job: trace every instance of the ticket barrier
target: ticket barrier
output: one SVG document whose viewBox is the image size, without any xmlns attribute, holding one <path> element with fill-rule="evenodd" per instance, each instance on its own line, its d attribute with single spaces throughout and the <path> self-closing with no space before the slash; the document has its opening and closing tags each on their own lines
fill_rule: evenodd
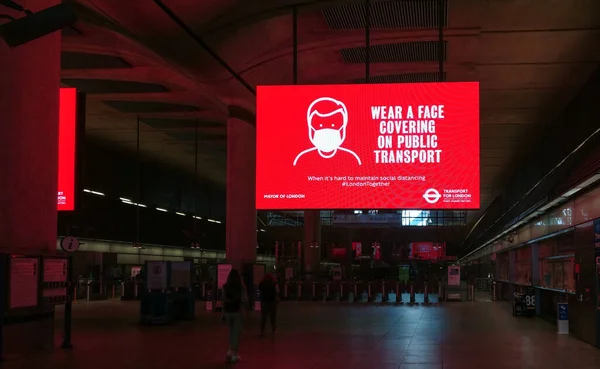
<svg viewBox="0 0 600 369">
<path fill-rule="evenodd" d="M 400 284 L 398 281 L 396 284 L 395 296 L 396 294 L 396 302 L 398 303 L 402 303 L 402 291 L 400 289 Z"/>
<path fill-rule="evenodd" d="M 473 284 L 469 284 L 467 287 L 467 301 L 475 301 L 474 292 L 474 286 Z"/>
<path fill-rule="evenodd" d="M 387 295 L 387 303 L 390 304 L 395 304 L 397 301 L 397 296 L 394 290 L 390 290 Z"/>
<path fill-rule="evenodd" d="M 340 302 L 341 299 L 343 295 L 343 282 L 338 281 L 337 283 L 333 283 L 330 288 L 331 295 L 331 299 L 336 302 Z"/>
<path fill-rule="evenodd" d="M 383 301 L 383 294 L 381 293 L 377 293 L 374 295 L 374 299 L 373 299 L 375 303 L 382 303 Z"/>
<path fill-rule="evenodd" d="M 321 298 L 323 302 L 327 302 L 328 298 L 329 300 L 330 288 L 330 283 L 328 282 L 322 284 L 322 293 Z"/>
<path fill-rule="evenodd" d="M 301 300 L 302 298 L 302 294 L 303 282 L 299 281 L 298 281 L 296 285 L 296 289 L 297 291 L 296 296 L 297 300 Z"/>
<path fill-rule="evenodd" d="M 150 324 L 154 325 L 163 324 L 167 324 L 173 322 L 175 316 L 173 302 L 173 294 L 169 291 L 163 291 L 153 290 L 143 294 L 140 305 L 140 322 L 143 324 Z"/>
<path fill-rule="evenodd" d="M 363 302 L 361 303 L 366 303 L 372 300 L 372 283 L 368 282 L 358 282 L 355 290 L 360 294 L 356 294 L 358 301 Z"/>
<path fill-rule="evenodd" d="M 440 302 L 444 300 L 444 290 L 443 285 L 444 284 L 440 283 L 438 285 L 438 302 Z"/>
<path fill-rule="evenodd" d="M 354 283 L 349 284 L 348 289 L 347 301 L 350 303 L 354 303 L 357 296 L 357 285 L 354 281 Z"/>
<path fill-rule="evenodd" d="M 205 300 L 205 310 L 208 311 L 213 311 L 214 309 L 214 301 L 213 290 L 211 289 L 205 289 L 204 302 Z"/>
<path fill-rule="evenodd" d="M 415 304 L 416 301 L 415 294 L 414 284 L 411 281 L 409 289 L 410 297 L 410 304 Z"/>
<path fill-rule="evenodd" d="M 360 298 L 360 302 L 363 303 L 368 303 L 369 301 L 369 296 L 367 290 L 363 291 Z"/>
<path fill-rule="evenodd" d="M 262 306 L 261 305 L 261 294 L 260 289 L 256 288 L 255 290 L 254 297 L 254 304 L 253 309 L 256 311 L 261 311 Z"/>
<path fill-rule="evenodd" d="M 205 298 L 206 297 L 207 283 L 208 282 L 203 282 L 201 285 L 201 294 L 202 298 Z"/>
<path fill-rule="evenodd" d="M 191 320 L 195 319 L 195 300 L 194 295 L 191 288 L 177 288 L 173 293 L 173 311 L 174 319 L 181 320 Z"/>
<path fill-rule="evenodd" d="M 284 283 L 283 294 L 282 298 L 285 300 L 289 299 L 288 298 L 288 290 L 289 284 L 287 281 Z"/>
<path fill-rule="evenodd" d="M 345 282 L 341 281 L 338 283 L 339 289 L 339 293 L 340 294 L 336 295 L 336 301 L 338 302 L 344 298 L 344 294 L 345 290 L 344 285 L 345 287 Z"/>
<path fill-rule="evenodd" d="M 424 304 L 428 304 L 430 303 L 429 299 L 428 288 L 428 284 L 429 283 L 425 282 L 424 287 Z"/>
<path fill-rule="evenodd" d="M 139 295 L 138 284 L 133 282 L 122 282 L 121 287 L 121 300 L 135 300 L 139 299 Z M 86 294 L 85 298 L 88 302 L 90 299 L 90 285 L 86 284 L 85 288 Z"/>
</svg>

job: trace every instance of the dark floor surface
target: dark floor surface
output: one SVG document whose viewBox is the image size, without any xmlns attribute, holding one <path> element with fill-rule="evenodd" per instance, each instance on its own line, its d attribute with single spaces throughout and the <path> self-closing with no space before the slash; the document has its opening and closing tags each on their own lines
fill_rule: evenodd
<svg viewBox="0 0 600 369">
<path fill-rule="evenodd" d="M 281 303 L 279 311 L 280 329 L 276 336 L 258 337 L 258 313 L 247 313 L 241 348 L 242 362 L 231 366 L 239 368 L 282 369 L 361 368 L 376 369 L 398 368 L 407 369 L 463 369 L 476 368 L 497 369 L 528 368 L 559 369 L 572 368 L 583 369 L 600 368 L 600 351 L 572 337 L 556 334 L 555 326 L 539 319 L 512 317 L 508 304 L 478 301 L 449 303 L 429 306 L 378 306 L 342 303 Z M 219 314 L 205 312 L 199 303 L 197 320 L 166 326 L 149 327 L 137 325 L 138 302 L 105 302 L 81 303 L 74 306 L 73 351 L 55 350 L 47 354 L 24 358 L 11 358 L 0 365 L 3 369 L 56 368 L 66 369 L 133 368 L 154 369 L 227 368 L 224 358 L 227 347 L 227 329 L 219 322 Z M 57 342 L 61 335 L 62 322 L 57 318 Z"/>
</svg>

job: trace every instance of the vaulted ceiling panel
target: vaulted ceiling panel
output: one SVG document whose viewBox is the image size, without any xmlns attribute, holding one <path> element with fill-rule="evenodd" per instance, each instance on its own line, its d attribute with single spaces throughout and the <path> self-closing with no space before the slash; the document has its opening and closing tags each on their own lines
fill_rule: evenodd
<svg viewBox="0 0 600 369">
<path fill-rule="evenodd" d="M 165 92 L 169 90 L 162 85 L 158 84 L 128 81 L 101 79 L 63 79 L 62 83 L 71 87 L 75 87 L 80 91 L 91 94 L 95 94 L 128 93 L 132 94 L 143 93 L 148 93 Z"/>
<path fill-rule="evenodd" d="M 192 106 L 175 104 L 158 102 L 130 101 L 102 101 L 107 105 L 116 110 L 122 113 L 169 113 L 186 112 L 199 111 L 196 107 Z"/>
</svg>

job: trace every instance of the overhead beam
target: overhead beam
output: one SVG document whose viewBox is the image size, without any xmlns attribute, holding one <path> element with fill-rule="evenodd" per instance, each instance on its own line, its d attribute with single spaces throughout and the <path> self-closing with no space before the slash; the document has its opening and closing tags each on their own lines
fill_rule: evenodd
<svg viewBox="0 0 600 369">
<path fill-rule="evenodd" d="M 165 4 L 160 0 L 153 0 L 156 5 L 170 18 L 192 39 L 208 53 L 216 61 L 224 68 L 239 82 L 250 92 L 254 95 L 256 95 L 255 89 L 247 82 L 230 66 L 205 42 L 180 18 Z"/>
</svg>

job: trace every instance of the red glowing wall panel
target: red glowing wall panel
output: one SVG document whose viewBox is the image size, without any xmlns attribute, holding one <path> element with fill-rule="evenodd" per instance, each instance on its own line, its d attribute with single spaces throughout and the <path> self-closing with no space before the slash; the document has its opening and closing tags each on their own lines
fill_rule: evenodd
<svg viewBox="0 0 600 369">
<path fill-rule="evenodd" d="M 257 90 L 257 136 L 256 209 L 330 209 L 383 208 L 422 209 L 452 208 L 479 209 L 479 84 L 470 83 L 438 83 L 406 84 L 259 86 Z"/>
<path fill-rule="evenodd" d="M 59 142 L 58 165 L 58 187 L 57 210 L 62 211 L 72 211 L 75 207 L 75 164 L 76 142 L 77 112 L 77 93 L 75 88 L 60 88 L 59 118 Z"/>
</svg>

